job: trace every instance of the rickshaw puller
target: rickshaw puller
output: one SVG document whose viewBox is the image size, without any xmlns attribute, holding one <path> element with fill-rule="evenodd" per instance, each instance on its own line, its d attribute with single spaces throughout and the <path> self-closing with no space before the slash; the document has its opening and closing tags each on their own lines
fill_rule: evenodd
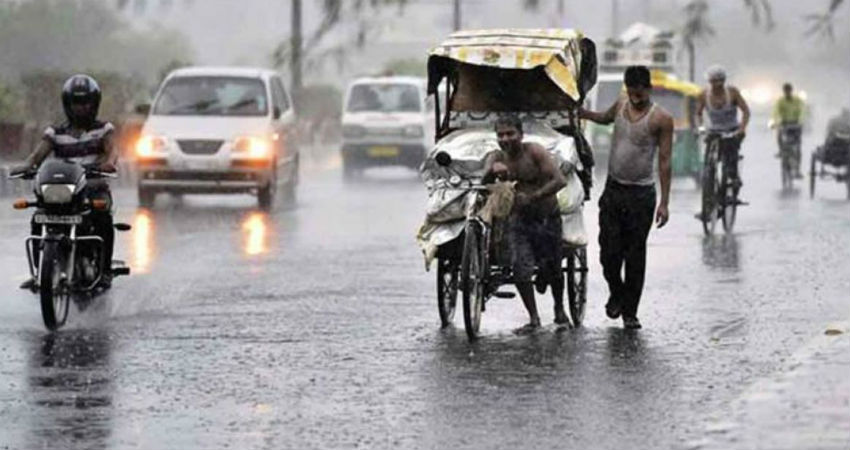
<svg viewBox="0 0 850 450">
<path fill-rule="evenodd" d="M 569 322 L 563 307 L 563 278 L 560 274 L 560 265 L 562 258 L 561 233 L 561 218 L 555 193 L 566 186 L 566 180 L 546 150 L 538 144 L 523 142 L 522 121 L 515 115 L 507 115 L 499 118 L 494 125 L 501 151 L 488 158 L 484 181 L 499 178 L 516 182 L 516 192 L 513 209 L 509 220 L 508 235 L 510 242 L 513 275 L 516 287 L 529 314 L 529 323 L 515 331 L 520 334 L 534 331 L 540 324 L 532 281 L 534 270 L 537 265 L 537 286 L 539 291 L 545 290 L 546 284 L 550 285 L 555 302 L 555 322 L 561 324 Z"/>
</svg>

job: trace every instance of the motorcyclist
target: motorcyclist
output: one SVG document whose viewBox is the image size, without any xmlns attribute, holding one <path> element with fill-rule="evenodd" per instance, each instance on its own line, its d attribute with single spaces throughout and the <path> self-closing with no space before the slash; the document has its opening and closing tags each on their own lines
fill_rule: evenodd
<svg viewBox="0 0 850 450">
<path fill-rule="evenodd" d="M 34 152 L 28 156 L 24 164 L 12 168 L 11 173 L 16 174 L 34 171 L 48 158 L 58 158 L 78 162 L 88 169 L 93 169 L 103 172 L 115 172 L 115 159 L 117 155 L 114 142 L 114 125 L 97 119 L 102 93 L 98 84 L 91 76 L 79 74 L 71 77 L 64 83 L 61 96 L 62 105 L 67 121 L 57 126 L 47 127 L 40 142 Z M 90 217 L 96 234 L 103 239 L 105 250 L 103 256 L 104 265 L 107 269 L 101 278 L 100 287 L 105 289 L 111 286 L 111 265 L 114 242 L 114 232 L 112 214 L 112 197 L 108 184 L 102 178 L 88 181 L 86 194 L 91 199 L 105 200 L 107 206 L 104 210 L 92 211 Z M 34 289 L 38 282 L 32 278 L 20 286 L 24 289 Z M 38 234 L 40 227 L 32 223 L 32 234 Z"/>
<path fill-rule="evenodd" d="M 772 125 L 779 128 L 777 135 L 777 141 L 780 146 L 782 145 L 782 127 L 794 127 L 795 132 L 800 134 L 805 116 L 805 104 L 803 100 L 793 92 L 793 86 L 789 83 L 783 84 L 783 96 L 777 100 L 774 106 L 772 114 Z M 795 178 L 802 178 L 801 171 L 801 157 L 800 150 L 801 146 L 797 146 L 794 150 L 797 164 L 795 168 Z"/>
</svg>

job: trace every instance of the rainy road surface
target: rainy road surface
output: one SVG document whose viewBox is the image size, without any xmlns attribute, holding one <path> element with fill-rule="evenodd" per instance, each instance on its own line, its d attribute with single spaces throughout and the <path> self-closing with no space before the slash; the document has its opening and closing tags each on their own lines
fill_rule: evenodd
<svg viewBox="0 0 850 450">
<path fill-rule="evenodd" d="M 549 449 L 850 448 L 848 373 L 850 298 L 850 206 L 839 184 L 822 182 L 814 202 L 802 190 L 782 195 L 772 141 L 767 135 L 751 137 L 746 149 L 744 198 L 753 204 L 741 209 L 736 233 L 705 240 L 694 216 L 699 194 L 687 179 L 675 182 L 670 225 L 651 235 L 647 285 L 640 313 L 644 330 L 624 333 L 619 322 L 604 318 L 605 289 L 594 243 L 591 247 L 590 306 L 584 328 L 558 332 L 552 325 L 551 299 L 540 299 L 546 330 L 530 337 L 516 337 L 510 332 L 526 319 L 519 300 L 493 300 L 483 318 L 482 340 L 468 345 L 458 313 L 455 327 L 439 330 L 432 273 L 426 273 L 413 237 L 423 212 L 424 191 L 412 172 L 396 170 L 371 171 L 363 183 L 346 186 L 335 164 L 305 172 L 297 205 L 267 215 L 256 211 L 251 197 L 161 198 L 151 211 L 136 209 L 133 191 L 118 190 L 119 217 L 135 226 L 118 240 L 116 254 L 133 266 L 134 276 L 116 281 L 113 291 L 83 313 L 73 309 L 66 328 L 52 335 L 43 330 L 35 297 L 15 289 L 26 273 L 22 242 L 27 214 L 0 208 L 0 268 L 4 274 L 0 330 L 0 449 L 270 449 L 289 448 L 442 449 Z M 588 229 L 595 240 L 596 206 L 587 209 Z M 800 433 L 789 433 L 789 425 L 810 425 Z M 823 334 L 832 325 L 839 333 Z"/>
</svg>

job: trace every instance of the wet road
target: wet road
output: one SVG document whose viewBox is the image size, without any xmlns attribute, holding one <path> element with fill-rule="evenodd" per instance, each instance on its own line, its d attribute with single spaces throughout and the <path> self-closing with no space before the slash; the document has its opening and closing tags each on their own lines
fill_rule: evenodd
<svg viewBox="0 0 850 450">
<path fill-rule="evenodd" d="M 422 215 L 423 189 L 411 172 L 390 170 L 371 173 L 360 185 L 345 186 L 334 164 L 305 173 L 297 205 L 267 214 L 257 212 L 250 197 L 188 197 L 181 201 L 163 198 L 152 211 L 136 210 L 133 191 L 118 191 L 119 218 L 133 224 L 135 229 L 119 238 L 116 252 L 133 266 L 134 276 L 117 281 L 111 293 L 83 312 L 72 310 L 67 327 L 54 335 L 43 331 L 36 298 L 15 289 L 26 273 L 22 242 L 27 217 L 7 208 L 0 209 L 0 268 L 4 274 L 0 332 L 0 449 L 248 448 L 539 449 L 702 448 L 736 427 L 735 404 L 781 373 L 796 354 L 818 350 L 811 344 L 829 322 L 850 318 L 849 205 L 839 184 L 822 182 L 814 202 L 802 191 L 780 194 L 778 166 L 769 136 L 756 135 L 748 142 L 743 197 L 753 203 L 741 210 L 735 234 L 706 239 L 693 215 L 700 199 L 688 179 L 674 184 L 671 224 L 651 235 L 647 285 L 640 313 L 645 329 L 631 333 L 604 317 L 605 290 L 595 244 L 591 244 L 590 306 L 584 328 L 558 332 L 552 325 L 551 300 L 540 299 L 546 330 L 526 338 L 510 333 L 526 319 L 519 300 L 493 300 L 484 316 L 481 341 L 468 345 L 458 313 L 455 328 L 439 330 L 432 273 L 426 273 L 413 237 Z M 595 240 L 596 206 L 588 205 L 587 226 Z"/>
</svg>

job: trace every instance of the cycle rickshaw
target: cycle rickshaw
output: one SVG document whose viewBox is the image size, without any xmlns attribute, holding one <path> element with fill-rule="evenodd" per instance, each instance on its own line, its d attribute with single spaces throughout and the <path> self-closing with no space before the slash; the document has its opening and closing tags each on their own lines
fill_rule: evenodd
<svg viewBox="0 0 850 450">
<path fill-rule="evenodd" d="M 810 168 L 810 197 L 814 197 L 817 179 L 823 179 L 832 178 L 839 182 L 844 182 L 847 187 L 847 196 L 850 200 L 850 134 L 844 133 L 836 133 L 834 136 L 830 137 L 824 145 L 818 147 L 812 154 Z"/>
<path fill-rule="evenodd" d="M 477 337 L 482 313 L 488 300 L 494 297 L 515 297 L 512 293 L 501 292 L 498 287 L 512 282 L 509 253 L 504 247 L 503 224 L 497 213 L 491 217 L 482 214 L 492 189 L 481 184 L 486 156 L 499 149 L 492 126 L 501 113 L 518 114 L 523 121 L 525 142 L 537 142 L 551 153 L 568 180 L 568 187 L 558 194 L 564 224 L 561 243 L 564 247 L 561 276 L 565 276 L 570 318 L 575 327 L 583 321 L 586 302 L 588 270 L 582 204 L 588 196 L 580 175 L 590 170 L 587 158 L 589 152 L 575 114 L 576 109 L 595 82 L 596 70 L 595 45 L 577 30 L 510 30 L 458 31 L 431 51 L 428 64 L 428 92 L 435 97 L 436 144 L 424 163 L 421 172 L 429 194 L 425 223 L 419 231 L 418 241 L 425 255 L 427 265 L 436 260 L 437 304 L 442 326 L 452 323 L 459 293 L 462 299 L 465 330 L 471 341 Z"/>
</svg>

